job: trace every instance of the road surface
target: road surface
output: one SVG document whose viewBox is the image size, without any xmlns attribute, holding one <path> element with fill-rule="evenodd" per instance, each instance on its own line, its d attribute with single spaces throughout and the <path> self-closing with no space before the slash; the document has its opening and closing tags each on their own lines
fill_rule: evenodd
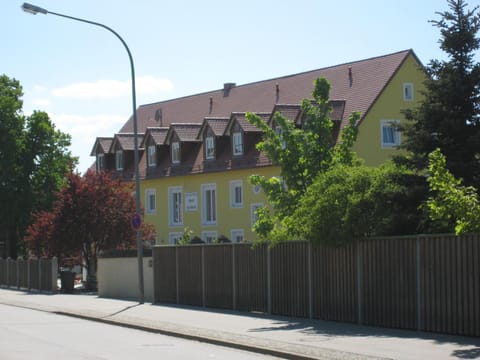
<svg viewBox="0 0 480 360">
<path fill-rule="evenodd" d="M 274 359 L 271 357 L 242 351 L 153 333 L 74 318 L 43 312 L 0 304 L 0 359 L 7 360 L 34 359 L 38 360 L 67 359 L 71 360 L 126 359 L 135 359 L 139 360 L 148 359 L 227 359 L 231 360 L 250 359 Z"/>
</svg>

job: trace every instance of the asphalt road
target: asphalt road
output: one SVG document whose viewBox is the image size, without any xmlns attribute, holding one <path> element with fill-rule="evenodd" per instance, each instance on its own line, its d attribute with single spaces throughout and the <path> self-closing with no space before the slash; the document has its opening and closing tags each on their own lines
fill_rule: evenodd
<svg viewBox="0 0 480 360">
<path fill-rule="evenodd" d="M 231 360 L 240 359 L 274 359 L 270 357 L 228 348 L 156 334 L 105 324 L 48 313 L 22 308 L 0 305 L 0 359 L 4 360 L 31 359 L 67 359 L 71 360 L 82 359 L 139 359 L 227 359 Z"/>
</svg>

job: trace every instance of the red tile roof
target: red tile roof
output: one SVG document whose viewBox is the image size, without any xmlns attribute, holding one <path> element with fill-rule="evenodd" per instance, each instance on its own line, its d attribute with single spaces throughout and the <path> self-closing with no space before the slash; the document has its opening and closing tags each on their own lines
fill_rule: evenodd
<svg viewBox="0 0 480 360">
<path fill-rule="evenodd" d="M 290 104 L 299 104 L 303 98 L 310 98 L 313 86 L 312 81 L 319 77 L 326 77 L 331 83 L 330 98 L 346 100 L 342 118 L 342 124 L 348 123 L 348 116 L 355 111 L 360 111 L 363 117 L 408 55 L 413 54 L 411 49 L 390 54 L 310 71 L 232 87 L 226 97 L 223 89 L 216 90 L 189 96 L 143 105 L 139 107 L 137 112 L 139 133 L 143 133 L 149 127 L 168 126 L 173 123 L 201 123 L 205 117 L 230 117 L 232 112 L 271 112 L 276 103 Z M 132 132 L 132 118 L 125 123 L 120 132 Z"/>
<path fill-rule="evenodd" d="M 133 151 L 134 149 L 134 134 L 132 133 L 121 133 L 119 134 L 115 134 L 109 150 L 108 152 L 114 153 L 115 151 L 115 146 L 117 143 L 119 144 L 121 149 L 125 151 Z M 139 149 L 143 139 L 143 134 L 139 134 L 138 139 L 138 143 Z"/>
<path fill-rule="evenodd" d="M 143 142 L 140 145 L 140 147 L 145 147 L 145 143 L 147 142 L 149 138 L 152 138 L 155 145 L 160 145 L 164 144 L 168 130 L 168 128 L 166 127 L 149 127 L 151 128 L 147 128 Z"/>
</svg>

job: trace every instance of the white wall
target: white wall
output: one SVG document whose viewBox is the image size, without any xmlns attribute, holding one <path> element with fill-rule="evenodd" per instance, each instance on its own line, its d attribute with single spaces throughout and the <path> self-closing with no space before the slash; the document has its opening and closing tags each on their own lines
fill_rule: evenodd
<svg viewBox="0 0 480 360">
<path fill-rule="evenodd" d="M 98 282 L 98 293 L 100 297 L 123 298 L 127 298 L 138 299 L 139 290 L 138 283 L 138 262 L 136 257 L 126 257 L 122 258 L 98 258 L 97 278 Z M 143 257 L 144 289 L 145 301 L 152 302 L 154 298 L 153 291 L 153 270 L 151 257 Z"/>
</svg>

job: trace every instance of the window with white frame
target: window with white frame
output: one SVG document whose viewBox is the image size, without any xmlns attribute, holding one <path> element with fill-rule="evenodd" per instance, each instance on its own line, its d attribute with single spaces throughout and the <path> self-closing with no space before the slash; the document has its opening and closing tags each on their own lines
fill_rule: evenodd
<svg viewBox="0 0 480 360">
<path fill-rule="evenodd" d="M 169 244 L 171 245 L 175 245 L 179 243 L 182 240 L 183 234 L 182 232 L 172 232 L 170 233 L 169 234 Z"/>
<path fill-rule="evenodd" d="M 242 208 L 243 206 L 243 184 L 242 180 L 233 180 L 235 181 L 230 181 L 230 207 L 235 208 Z"/>
<path fill-rule="evenodd" d="M 391 148 L 400 145 L 400 132 L 398 128 L 399 122 L 398 120 L 381 120 L 381 142 L 382 148 Z"/>
<path fill-rule="evenodd" d="M 156 166 L 156 147 L 155 145 L 152 145 L 148 146 L 148 165 L 149 167 L 153 167 Z"/>
<path fill-rule="evenodd" d="M 121 150 L 117 150 L 116 153 L 116 170 L 123 170 L 123 151 Z"/>
<path fill-rule="evenodd" d="M 413 83 L 404 83 L 403 86 L 403 97 L 404 101 L 413 101 L 414 99 L 414 88 Z"/>
<path fill-rule="evenodd" d="M 146 189 L 145 194 L 145 203 L 146 213 L 149 214 L 155 214 L 156 212 L 156 190 L 154 189 Z"/>
<path fill-rule="evenodd" d="M 243 242 L 244 240 L 244 230 L 242 229 L 232 229 L 231 232 L 231 241 L 235 243 Z"/>
<path fill-rule="evenodd" d="M 206 243 L 213 243 L 217 241 L 218 236 L 216 231 L 206 231 L 202 232 L 202 240 Z"/>
<path fill-rule="evenodd" d="M 214 137 L 206 137 L 205 140 L 205 158 L 209 160 L 210 159 L 214 159 L 215 157 L 215 146 Z"/>
<path fill-rule="evenodd" d="M 97 173 L 105 168 L 105 157 L 103 153 L 99 153 L 98 155 L 97 153 Z"/>
<path fill-rule="evenodd" d="M 172 162 L 173 164 L 177 164 L 180 163 L 180 143 L 178 142 L 173 142 L 171 145 L 171 154 Z"/>
<path fill-rule="evenodd" d="M 265 207 L 263 203 L 253 203 L 255 204 L 251 204 L 251 226 L 253 227 L 257 220 L 258 220 L 258 216 L 256 213 L 257 209 Z"/>
<path fill-rule="evenodd" d="M 236 132 L 232 134 L 233 140 L 233 154 L 234 156 L 238 156 L 243 154 L 243 134 L 240 132 Z"/>
<path fill-rule="evenodd" d="M 217 218 L 216 195 L 216 184 L 206 184 L 202 186 L 202 223 L 205 225 L 215 225 L 217 222 Z"/>
<path fill-rule="evenodd" d="M 275 131 L 276 135 L 278 136 L 281 142 L 282 149 L 285 149 L 286 147 L 286 142 L 283 137 L 283 130 L 281 126 L 277 125 L 276 124 Z"/>
<path fill-rule="evenodd" d="M 182 191 L 182 187 L 169 187 L 168 191 L 169 213 L 169 226 L 178 226 L 183 225 Z"/>
</svg>

